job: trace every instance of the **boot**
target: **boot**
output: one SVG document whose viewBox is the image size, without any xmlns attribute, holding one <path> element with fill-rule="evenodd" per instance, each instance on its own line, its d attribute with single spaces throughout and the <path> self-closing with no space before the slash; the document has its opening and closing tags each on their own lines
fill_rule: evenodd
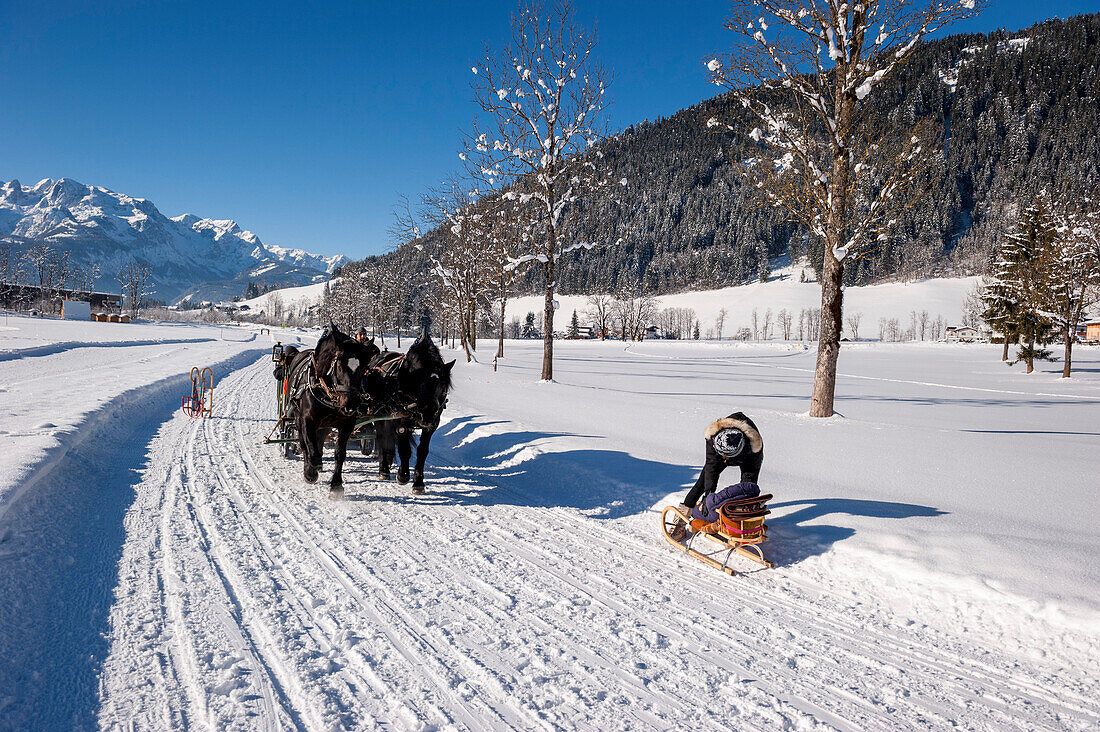
<svg viewBox="0 0 1100 732">
<path fill-rule="evenodd" d="M 677 515 L 673 522 L 673 524 L 669 531 L 670 536 L 674 541 L 681 542 L 685 541 L 688 537 L 688 527 L 686 522 L 681 516 Z M 677 508 L 684 514 L 690 515 L 690 510 L 685 504 L 681 503 Z"/>
</svg>

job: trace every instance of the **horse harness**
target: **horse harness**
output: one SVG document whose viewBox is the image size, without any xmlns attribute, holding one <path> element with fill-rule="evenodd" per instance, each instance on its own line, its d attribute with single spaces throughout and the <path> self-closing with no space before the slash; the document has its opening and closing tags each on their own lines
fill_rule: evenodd
<svg viewBox="0 0 1100 732">
<path fill-rule="evenodd" d="M 304 392 L 308 391 L 314 399 L 324 406 L 337 411 L 346 412 L 336 404 L 337 394 L 347 394 L 356 392 L 353 387 L 337 386 L 330 386 L 321 375 L 318 375 L 314 364 L 313 351 L 301 351 L 295 359 L 305 356 L 306 364 L 304 368 L 305 375 L 304 382 L 300 375 L 304 371 L 301 367 L 293 369 L 293 363 L 287 366 L 287 370 L 285 390 L 288 402 L 297 401 Z M 335 357 L 325 375 L 331 378 L 334 373 L 337 359 Z M 293 392 L 289 391 L 293 383 Z"/>
<path fill-rule="evenodd" d="M 375 357 L 369 370 L 379 374 L 385 382 L 392 382 L 392 388 L 388 390 L 395 396 L 401 393 L 397 382 L 397 374 L 404 363 L 407 355 L 397 352 L 388 352 Z M 395 411 L 404 413 L 406 417 L 411 418 L 419 425 L 423 426 L 429 424 L 430 420 L 425 419 L 425 415 L 422 414 L 418 404 L 415 399 L 403 407 L 395 406 Z M 445 399 L 436 418 L 436 423 L 446 405 Z M 438 373 L 431 373 L 429 378 L 439 379 Z"/>
</svg>

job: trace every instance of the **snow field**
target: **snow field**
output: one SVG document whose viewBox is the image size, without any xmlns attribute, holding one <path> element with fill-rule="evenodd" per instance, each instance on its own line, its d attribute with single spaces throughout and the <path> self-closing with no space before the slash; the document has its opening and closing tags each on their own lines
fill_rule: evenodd
<svg viewBox="0 0 1100 732">
<path fill-rule="evenodd" d="M 1079 349 L 1080 378 L 1058 380 L 1053 365 L 1029 378 L 1003 367 L 990 347 L 859 344 L 842 350 L 837 419 L 805 418 L 814 351 L 792 344 L 556 343 L 556 383 L 537 384 L 541 344 L 509 341 L 499 367 L 459 363 L 446 421 L 432 442 L 425 497 L 375 477 L 375 461 L 350 449 L 343 503 L 327 500 L 327 486 L 303 484 L 300 463 L 261 443 L 272 424 L 274 387 L 266 337 L 234 346 L 217 342 L 72 349 L 0 363 L 0 377 L 25 379 L 47 367 L 79 377 L 60 413 L 84 439 L 51 464 L 33 463 L 34 488 L 0 506 L 0 593 L 19 600 L 0 608 L 0 651 L 17 662 L 0 668 L 0 727 L 272 728 L 525 729 L 560 728 L 870 728 L 1077 729 L 1100 722 L 1100 627 L 1094 603 L 1098 586 L 1094 445 L 1100 351 Z M 770 571 L 741 560 L 731 578 L 673 551 L 658 535 L 659 509 L 679 500 L 698 472 L 706 423 L 741 408 L 760 424 L 767 451 L 761 484 L 775 495 L 766 552 L 778 565 Z M 177 347 L 190 358 L 221 356 L 213 419 L 191 421 L 175 410 L 185 373 L 163 378 Z M 86 363 L 148 386 L 128 391 L 81 368 Z M 33 387 L 37 416 L 50 407 L 46 387 Z"/>
<path fill-rule="evenodd" d="M 821 291 L 819 282 L 798 282 L 802 266 L 778 269 L 767 283 L 755 282 L 731 288 L 657 296 L 661 308 L 694 308 L 704 337 L 708 329 L 713 329 L 720 310 L 727 309 L 722 335 L 729 339 L 742 328 L 751 328 L 752 310 L 757 310 L 761 324 L 768 308 L 772 310 L 772 331 L 776 339 L 782 337 L 777 321 L 778 312 L 784 308 L 793 314 L 795 335 L 799 312 L 804 309 L 816 309 L 821 307 Z M 980 277 L 930 279 L 912 282 L 844 288 L 845 337 L 850 337 L 847 316 L 862 313 L 859 334 L 861 339 L 878 338 L 878 318 L 896 318 L 903 329 L 908 327 L 911 312 L 927 311 L 932 321 L 941 314 L 949 325 L 961 325 L 963 305 L 966 296 Z M 555 330 L 566 330 L 573 311 L 577 312 L 582 324 L 586 322 L 587 295 L 557 295 L 560 306 L 555 317 Z M 516 318 L 522 323 L 528 312 L 542 313 L 545 298 L 539 295 L 514 298 L 507 304 L 506 321 Z M 807 266 L 807 277 L 813 278 Z"/>
</svg>

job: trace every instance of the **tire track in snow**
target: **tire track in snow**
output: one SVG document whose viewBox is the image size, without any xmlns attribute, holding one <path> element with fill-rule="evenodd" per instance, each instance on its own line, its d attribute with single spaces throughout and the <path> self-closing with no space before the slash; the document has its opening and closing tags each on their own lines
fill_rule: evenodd
<svg viewBox="0 0 1100 732">
<path fill-rule="evenodd" d="M 180 579 L 173 568 L 175 561 L 172 538 L 172 517 L 176 512 L 176 501 L 182 482 L 179 465 L 173 465 L 165 485 L 166 489 L 161 504 L 161 519 L 158 523 L 159 531 L 159 554 L 160 560 L 157 564 L 157 582 L 166 625 L 171 629 L 168 649 L 174 675 L 185 692 L 194 717 L 204 722 L 207 728 L 211 729 L 215 727 L 201 684 L 194 639 L 186 626 Z"/>
<path fill-rule="evenodd" d="M 221 586 L 228 612 L 222 615 L 224 629 L 252 661 L 252 671 L 259 676 L 258 685 L 268 717 L 263 721 L 273 729 L 282 726 L 277 710 L 297 729 L 304 729 L 304 721 L 314 728 L 319 728 L 321 720 L 313 714 L 298 709 L 289 696 L 288 690 L 300 693 L 296 680 L 287 670 L 284 661 L 278 657 L 274 641 L 267 629 L 254 619 L 258 617 L 255 601 L 243 590 L 241 580 L 235 576 L 230 564 L 215 547 L 223 545 L 211 522 L 205 521 L 198 514 L 199 502 L 195 493 L 189 489 L 189 478 L 198 479 L 200 474 L 195 470 L 194 455 L 195 439 L 203 425 L 200 421 L 189 433 L 184 453 L 185 472 L 181 484 L 179 511 L 193 529 L 200 550 L 198 554 Z"/>
<path fill-rule="evenodd" d="M 501 698 L 503 710 L 489 706 L 476 699 L 472 701 L 481 708 L 483 719 L 472 716 L 466 708 L 470 701 L 454 697 L 451 689 L 463 681 L 453 670 L 441 665 L 439 659 L 453 656 L 453 652 L 433 641 L 422 626 L 402 610 L 395 598 L 384 597 L 392 592 L 387 585 L 322 536 L 314 540 L 299 519 L 300 512 L 291 509 L 280 497 L 282 492 L 256 466 L 256 462 L 238 423 L 236 443 L 246 467 L 257 487 L 264 490 L 269 499 L 268 505 L 276 510 L 292 527 L 302 542 L 323 567 L 358 603 L 362 610 L 372 615 L 392 646 L 411 666 L 427 673 L 432 686 L 449 711 L 447 715 L 472 729 L 492 729 L 495 724 L 484 720 L 495 718 L 497 724 L 528 727 L 539 726 L 537 720 L 512 707 L 505 697 Z M 366 586 L 375 590 L 369 599 L 360 586 Z M 451 659 L 461 666 L 464 659 Z M 398 635 L 399 629 L 403 629 L 404 639 Z M 252 375 L 251 381 L 257 380 L 257 375 Z M 235 394 L 244 389 L 243 384 Z"/>
<path fill-rule="evenodd" d="M 968 682 L 951 688 L 965 691 L 971 703 L 979 703 L 1004 716 L 989 723 L 1010 724 L 1020 716 L 1021 708 L 1045 715 L 1032 720 L 1036 723 L 1056 724 L 1052 715 L 1059 712 L 1096 718 L 1100 710 L 1093 699 L 1061 688 L 1079 703 L 1068 704 L 1064 693 L 1052 694 L 1035 683 L 957 653 L 949 654 L 948 661 L 942 660 L 942 647 L 936 646 L 938 656 L 922 651 L 920 645 L 846 621 L 842 615 L 830 614 L 828 624 L 821 620 L 823 608 L 807 600 L 793 601 L 768 583 L 742 589 L 749 591 L 732 599 L 765 614 L 774 614 L 777 605 L 796 620 L 791 627 L 815 628 L 823 638 L 842 635 L 846 648 L 829 645 L 806 650 L 808 655 L 841 651 L 851 661 L 872 667 L 876 664 L 912 678 L 911 665 L 918 665 L 929 695 L 899 701 L 918 715 L 929 713 L 940 715 L 940 724 L 957 718 L 959 708 L 951 706 L 961 701 L 938 703 L 931 693 L 942 687 L 946 679 Z M 528 524 L 531 537 L 544 532 L 548 523 L 567 533 L 581 534 L 590 543 L 596 533 L 603 536 L 598 542 L 602 552 L 621 553 L 625 543 L 637 550 L 633 558 L 644 557 L 648 576 L 667 576 L 670 558 L 691 567 L 690 562 L 670 550 L 580 516 L 575 522 L 552 508 L 529 509 L 521 505 L 515 510 L 516 520 Z M 717 624 L 723 609 L 714 598 L 730 595 L 731 584 L 723 584 L 724 575 L 705 580 L 711 591 L 697 593 L 707 612 L 697 613 L 689 607 L 678 610 L 689 617 L 693 627 L 709 628 Z M 527 504 L 537 499 L 487 476 L 478 477 Z M 885 727 L 897 723 L 893 716 L 885 716 L 877 705 L 853 699 Z M 616 592 L 615 585 L 606 581 L 597 571 L 584 574 L 589 580 L 602 583 L 604 592 L 592 595 L 602 600 Z M 775 665 L 772 670 L 792 686 L 804 686 L 801 679 Z M 1013 698 L 1001 700 L 991 697 L 989 689 L 1009 689 Z M 768 658 L 774 649 L 757 644 L 753 659 Z M 528 551 L 546 554 L 544 547 L 557 546 L 552 542 L 525 545 Z M 718 644 L 725 638 L 705 631 L 701 634 Z M 742 642 L 752 647 L 755 638 L 740 632 Z M 437 460 L 459 470 L 465 469 L 437 455 Z M 584 558 L 572 555 L 565 558 L 567 566 Z M 888 648 L 894 660 L 883 659 L 883 647 Z M 576 583 L 565 573 L 566 582 Z M 537 521 L 530 515 L 537 510 Z M 872 640 L 860 638 L 872 634 Z"/>
</svg>

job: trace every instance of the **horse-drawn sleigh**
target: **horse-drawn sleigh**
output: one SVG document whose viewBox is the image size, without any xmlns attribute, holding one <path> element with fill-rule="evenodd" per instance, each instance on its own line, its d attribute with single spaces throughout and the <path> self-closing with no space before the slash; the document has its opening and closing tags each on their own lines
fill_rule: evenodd
<svg viewBox="0 0 1100 732">
<path fill-rule="evenodd" d="M 401 459 L 396 480 L 403 485 L 409 482 L 412 432 L 420 430 L 413 481 L 413 494 L 424 493 L 423 470 L 431 439 L 446 405 L 454 361 L 444 363 L 437 348 L 426 335 L 416 341 L 405 354 L 380 350 L 371 339 L 362 343 L 331 326 L 314 349 L 303 350 L 279 344 L 273 347 L 272 358 L 275 363 L 277 422 L 265 442 L 281 444 L 287 457 L 301 454 L 305 481 L 315 483 L 321 466 L 323 447 L 331 432 L 335 432 L 335 464 L 330 486 L 330 497 L 342 497 L 342 470 L 349 440 L 372 441 L 378 454 L 379 477 L 388 481 L 395 454 Z"/>
</svg>

